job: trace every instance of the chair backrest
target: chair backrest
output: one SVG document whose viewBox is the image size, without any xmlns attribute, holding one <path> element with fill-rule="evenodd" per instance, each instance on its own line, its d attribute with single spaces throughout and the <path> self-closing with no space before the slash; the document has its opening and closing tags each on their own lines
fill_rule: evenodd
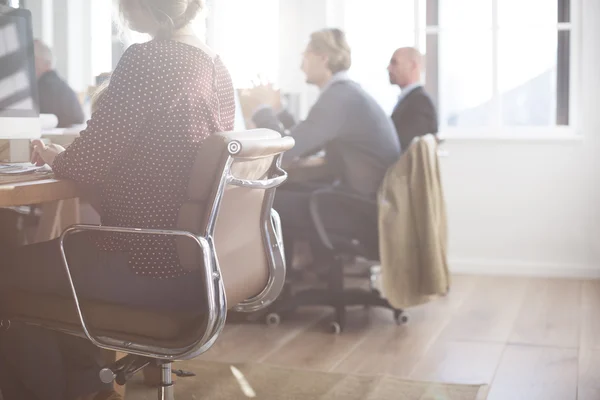
<svg viewBox="0 0 600 400">
<path fill-rule="evenodd" d="M 294 145 L 293 138 L 283 137 L 277 132 L 265 129 L 257 129 L 248 131 L 215 134 L 205 140 L 195 160 L 188 189 L 188 199 L 179 212 L 178 229 L 206 237 L 216 250 L 216 255 L 222 275 L 229 308 L 260 293 L 268 284 L 270 267 L 273 262 L 267 228 L 270 222 L 274 188 L 286 180 L 279 168 L 279 156 Z M 191 270 L 202 266 L 202 257 L 196 244 L 186 238 L 179 238 L 177 244 L 180 261 L 183 267 Z"/>
</svg>

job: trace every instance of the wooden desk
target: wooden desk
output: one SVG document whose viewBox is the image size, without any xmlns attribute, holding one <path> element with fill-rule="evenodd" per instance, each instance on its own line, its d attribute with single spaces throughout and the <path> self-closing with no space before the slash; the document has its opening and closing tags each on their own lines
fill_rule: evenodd
<svg viewBox="0 0 600 400">
<path fill-rule="evenodd" d="M 2 177 L 0 177 L 0 207 L 9 207 L 44 203 L 70 199 L 78 197 L 78 191 L 75 185 L 71 181 L 52 179 L 48 179 L 10 183 L 3 183 Z"/>
<path fill-rule="evenodd" d="M 37 232 L 31 242 L 38 242 L 50 240 L 56 237 L 68 226 L 80 222 L 79 202 L 76 200 L 80 193 L 74 183 L 69 181 L 52 179 L 32 180 L 20 182 L 14 182 L 14 177 L 10 177 L 10 183 L 6 183 L 8 178 L 3 179 L 0 175 L 0 207 L 9 207 L 38 204 L 42 204 L 42 214 Z M 28 176 L 23 176 L 24 180 L 32 178 Z"/>
<path fill-rule="evenodd" d="M 68 226 L 80 222 L 79 202 L 77 200 L 81 193 L 74 183 L 68 180 L 46 179 L 14 182 L 15 177 L 4 178 L 0 175 L 0 207 L 10 207 L 37 204 L 42 204 L 42 214 L 39 227 L 33 242 L 39 242 L 56 238 Z M 118 386 L 115 382 L 115 390 L 124 396 L 126 388 Z M 24 181 L 32 176 L 23 176 Z M 119 354 L 116 358 L 120 358 L 124 355 Z M 110 358 L 115 358 L 114 353 Z M 11 183 L 6 183 L 8 179 Z"/>
</svg>

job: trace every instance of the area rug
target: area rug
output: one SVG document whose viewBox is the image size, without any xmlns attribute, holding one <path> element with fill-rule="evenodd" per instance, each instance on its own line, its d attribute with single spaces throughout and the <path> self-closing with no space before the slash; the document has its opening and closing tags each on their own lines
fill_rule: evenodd
<svg viewBox="0 0 600 400">
<path fill-rule="evenodd" d="M 187 367 L 195 373 L 196 377 L 178 379 L 176 385 L 176 400 L 245 400 L 249 399 L 266 400 L 419 400 L 484 400 L 487 396 L 487 386 L 433 383 L 412 381 L 388 376 L 369 376 L 296 370 L 261 364 L 228 364 L 212 362 L 201 362 L 196 360 Z M 127 386 L 127 400 L 155 399 L 156 392 L 142 387 L 139 383 L 133 382 Z"/>
</svg>

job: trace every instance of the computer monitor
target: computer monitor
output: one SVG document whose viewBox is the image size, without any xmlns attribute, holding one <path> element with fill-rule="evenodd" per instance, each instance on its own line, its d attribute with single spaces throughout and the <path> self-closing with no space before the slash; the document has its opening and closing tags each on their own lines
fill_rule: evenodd
<svg viewBox="0 0 600 400">
<path fill-rule="evenodd" d="M 30 10 L 16 9 L 0 5 L 0 139 L 24 139 L 39 138 L 41 134 L 41 127 L 39 112 L 36 74 L 35 69 L 34 46 L 31 16 Z"/>
</svg>

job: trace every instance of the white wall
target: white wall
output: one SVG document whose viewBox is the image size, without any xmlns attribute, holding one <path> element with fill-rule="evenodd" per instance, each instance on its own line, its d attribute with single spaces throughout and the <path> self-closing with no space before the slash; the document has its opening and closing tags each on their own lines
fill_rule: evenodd
<svg viewBox="0 0 600 400">
<path fill-rule="evenodd" d="M 280 0 L 280 39 L 279 43 L 280 63 L 279 85 L 287 91 L 300 94 L 300 115 L 305 115 L 318 96 L 318 90 L 305 84 L 304 77 L 300 69 L 302 59 L 301 54 L 304 50 L 309 40 L 309 36 L 313 31 L 321 29 L 327 25 L 328 5 L 333 0 L 310 0 L 296 1 Z"/>
<path fill-rule="evenodd" d="M 600 47 L 596 41 L 600 34 L 600 0 L 582 0 L 584 9 L 582 22 L 581 71 L 572 75 L 583 83 L 575 113 L 580 122 L 582 139 L 569 141 L 545 140 L 462 140 L 449 138 L 444 146 L 451 156 L 442 159 L 442 171 L 447 202 L 450 233 L 449 257 L 453 271 L 493 274 L 523 274 L 527 275 L 600 277 L 600 156 Z M 323 27 L 322 15 L 315 17 L 316 5 L 308 0 L 309 6 L 300 8 L 297 3 L 287 16 L 282 10 L 282 18 L 293 16 L 292 21 L 282 21 L 282 25 L 290 23 L 300 36 L 306 38 L 309 32 Z M 289 60 L 293 52 L 299 53 L 301 49 L 285 47 L 301 46 L 296 35 L 290 44 L 282 43 L 282 82 L 292 81 L 292 87 L 300 87 L 301 83 L 295 74 L 298 70 L 297 59 Z M 326 14 L 328 8 L 322 0 L 320 10 Z M 299 25 L 311 17 L 314 24 Z M 282 8 L 289 2 L 282 0 Z M 338 22 L 329 20 L 332 26 Z M 326 0 L 331 3 L 339 0 Z"/>
<path fill-rule="evenodd" d="M 582 139 L 574 141 L 472 141 L 449 140 L 446 146 L 451 155 L 442 162 L 451 233 L 449 252 L 453 269 L 459 271 L 490 273 L 600 277 L 600 229 L 599 222 L 600 156 L 600 72 L 600 47 L 595 39 L 600 36 L 600 3 L 596 0 L 583 0 L 582 40 L 581 47 L 581 74 L 573 73 L 582 83 L 575 117 L 580 121 Z"/>
<path fill-rule="evenodd" d="M 591 200 L 594 193 L 594 175 L 589 156 L 590 150 L 597 146 L 590 140 L 569 143 L 511 142 L 462 142 L 450 140 L 446 147 L 451 156 L 441 161 L 447 203 L 450 232 L 449 255 L 453 269 L 459 271 L 487 273 L 600 276 L 600 269 L 594 265 L 598 259 L 592 251 L 594 232 L 591 222 L 595 211 Z"/>
</svg>

